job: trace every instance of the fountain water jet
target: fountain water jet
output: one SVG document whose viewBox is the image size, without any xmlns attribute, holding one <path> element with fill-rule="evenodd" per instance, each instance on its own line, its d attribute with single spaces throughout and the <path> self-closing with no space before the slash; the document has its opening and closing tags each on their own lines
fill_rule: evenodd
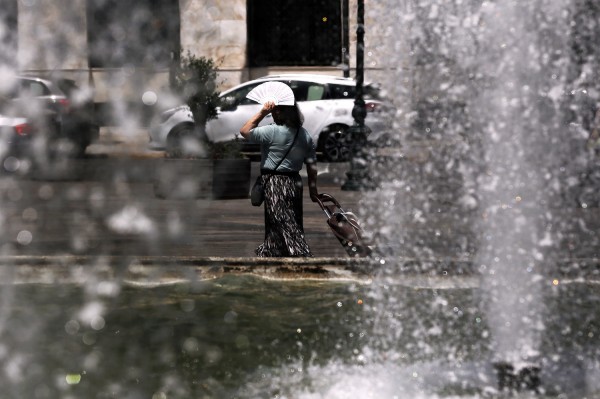
<svg viewBox="0 0 600 399">
<path fill-rule="evenodd" d="M 72 272 L 87 282 L 83 287 L 60 284 L 24 284 L 2 287 L 5 301 L 0 316 L 0 356 L 7 365 L 0 376 L 9 397 L 111 395 L 198 397 L 383 398 L 494 397 L 498 390 L 547 392 L 550 372 L 589 390 L 599 390 L 600 351 L 596 342 L 600 317 L 594 285 L 579 281 L 550 280 L 558 260 L 566 254 L 561 233 L 572 224 L 555 208 L 565 187 L 575 187 L 581 160 L 565 126 L 574 121 L 578 131 L 586 131 L 581 97 L 562 95 L 571 91 L 583 96 L 584 85 L 599 81 L 592 72 L 600 70 L 586 30 L 598 14 L 584 15 L 593 0 L 513 2 L 470 0 L 407 0 L 368 4 L 367 38 L 376 28 L 385 33 L 387 41 L 372 47 L 387 61 L 379 78 L 398 109 L 392 116 L 395 134 L 400 131 L 401 152 L 382 166 L 381 189 L 364 201 L 373 215 L 368 227 L 378 235 L 386 256 L 376 266 L 384 271 L 370 284 L 340 282 L 266 281 L 234 275 L 211 281 L 174 282 L 165 274 L 165 281 L 104 281 L 102 269 L 137 270 L 137 262 L 111 265 L 102 257 L 88 268 L 74 266 Z M 410 276 L 404 271 L 431 272 L 440 263 L 450 275 L 459 262 L 475 265 L 472 275 L 455 278 L 425 273 Z M 104 191 L 89 194 L 97 212 L 104 210 Z M 576 57 L 569 49 L 574 36 L 583 38 Z M 71 190 L 65 200 L 86 194 Z M 410 264 L 394 257 L 413 257 Z M 48 191 L 39 191 L 40 196 L 49 201 Z M 501 380 L 496 383 L 494 366 Z M 572 9 L 580 7 L 577 19 Z"/>
<path fill-rule="evenodd" d="M 471 259 L 482 278 L 481 289 L 487 308 L 485 319 L 490 329 L 493 355 L 490 360 L 498 373 L 500 389 L 539 390 L 543 357 L 541 342 L 546 331 L 545 318 L 550 310 L 545 307 L 545 289 L 550 286 L 559 261 L 569 256 L 561 247 L 563 238 L 561 229 L 571 223 L 557 207 L 573 206 L 564 201 L 566 191 L 576 183 L 586 156 L 580 145 L 589 128 L 589 113 L 583 104 L 600 100 L 597 89 L 590 90 L 592 66 L 598 67 L 598 50 L 589 45 L 597 30 L 593 15 L 598 7 L 586 1 L 559 2 L 550 0 L 526 2 L 424 0 L 418 2 L 404 1 L 392 13 L 390 4 L 374 20 L 390 24 L 385 51 L 389 67 L 380 77 L 397 107 L 394 124 L 401 137 L 401 167 L 381 169 L 381 191 L 366 199 L 381 217 L 371 218 L 369 227 L 376 231 L 390 255 L 415 257 L 423 259 L 451 257 Z M 568 124 L 586 127 L 575 134 Z M 409 157 L 418 148 L 425 157 Z M 437 225 L 452 224 L 446 233 Z M 387 277 L 401 270 L 387 271 Z M 384 207 L 377 207 L 383 197 Z"/>
</svg>

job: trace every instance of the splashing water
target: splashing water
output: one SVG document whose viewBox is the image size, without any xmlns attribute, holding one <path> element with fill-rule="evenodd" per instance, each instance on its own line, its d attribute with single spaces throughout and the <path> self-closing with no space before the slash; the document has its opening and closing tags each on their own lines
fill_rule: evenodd
<svg viewBox="0 0 600 399">
<path fill-rule="evenodd" d="M 380 76 L 398 110 L 394 116 L 394 128 L 400 136 L 396 156 L 372 166 L 381 181 L 381 190 L 367 197 L 365 201 L 372 215 L 368 221 L 386 255 L 422 259 L 468 259 L 481 276 L 481 296 L 487 307 L 485 319 L 490 328 L 492 359 L 512 363 L 518 368 L 543 361 L 542 338 L 546 330 L 545 319 L 552 310 L 544 306 L 547 288 L 552 284 L 559 262 L 572 254 L 564 252 L 562 241 L 570 223 L 586 223 L 573 218 L 565 209 L 576 205 L 568 202 L 568 193 L 587 161 L 582 142 L 589 132 L 590 110 L 586 104 L 600 99 L 596 88 L 590 89 L 590 65 L 598 65 L 598 53 L 584 43 L 597 26 L 591 17 L 581 15 L 597 8 L 586 2 L 565 3 L 543 0 L 524 3 L 512 2 L 466 1 L 445 2 L 424 0 L 403 2 L 390 13 L 391 6 L 382 13 L 372 10 L 371 18 L 386 25 L 387 44 L 378 49 L 385 65 Z M 386 278 L 402 272 L 403 266 L 390 266 L 389 261 L 383 274 Z M 573 130 L 573 125 L 588 127 L 586 134 Z M 387 303 L 385 309 L 395 309 L 395 305 Z"/>
<path fill-rule="evenodd" d="M 598 391 L 598 298 L 591 288 L 576 280 L 566 281 L 555 276 L 564 257 L 594 254 L 588 247 L 568 252 L 565 243 L 575 226 L 587 223 L 568 210 L 569 192 L 578 186 L 580 172 L 588 165 L 580 145 L 589 130 L 588 104 L 600 102 L 598 91 L 597 8 L 591 0 L 535 0 L 527 2 L 470 0 L 401 0 L 367 4 L 367 43 L 371 80 L 381 82 L 393 106 L 387 153 L 375 158 L 372 172 L 381 189 L 364 195 L 365 220 L 382 250 L 376 280 L 360 288 L 240 280 L 135 289 L 121 282 L 104 282 L 91 271 L 84 293 L 72 287 L 28 286 L 2 290 L 0 359 L 6 364 L 0 377 L 15 393 L 68 394 L 69 388 L 122 394 L 131 387 L 145 397 L 189 397 L 190 392 L 248 398 L 265 397 L 298 399 L 488 397 L 498 394 L 492 361 L 510 362 L 518 367 L 540 363 L 557 385 L 543 388 L 548 395 L 579 384 L 589 391 Z M 158 239 L 157 227 L 137 204 L 124 204 L 107 219 L 108 228 L 124 234 L 142 234 L 152 246 Z M 118 97 L 110 100 L 127 131 L 138 126 L 140 115 L 130 115 Z M 426 273 L 442 263 L 448 273 L 462 261 L 471 275 L 455 277 L 429 277 Z M 0 76 L 16 70 L 15 60 L 0 58 Z M 185 221 L 173 210 L 172 235 L 181 234 Z M 114 73 L 114 87 L 129 79 L 132 70 L 125 68 Z M 0 23 L 0 48 L 12 32 Z M 139 384 L 138 377 L 149 371 L 161 377 Z M 74 358 L 64 355 L 58 342 L 65 338 Z M 4 226 L 11 215 L 3 211 L 0 218 Z M 0 269 L 9 281 L 14 270 Z M 598 238 L 589 238 L 589 247 L 598 246 Z M 110 268 L 99 259 L 98 269 Z M 425 273 L 416 278 L 410 271 Z M 37 391 L 26 390 L 39 383 Z"/>
</svg>

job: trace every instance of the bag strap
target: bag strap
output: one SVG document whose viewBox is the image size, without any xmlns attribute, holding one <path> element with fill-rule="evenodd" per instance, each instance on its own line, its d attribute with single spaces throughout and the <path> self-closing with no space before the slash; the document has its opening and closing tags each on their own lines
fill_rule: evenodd
<svg viewBox="0 0 600 399">
<path fill-rule="evenodd" d="M 283 158 L 281 159 L 274 170 L 275 172 L 281 164 L 286 158 L 289 153 L 294 146 L 295 143 L 298 135 L 299 133 L 300 128 L 299 126 L 293 141 Z"/>
</svg>

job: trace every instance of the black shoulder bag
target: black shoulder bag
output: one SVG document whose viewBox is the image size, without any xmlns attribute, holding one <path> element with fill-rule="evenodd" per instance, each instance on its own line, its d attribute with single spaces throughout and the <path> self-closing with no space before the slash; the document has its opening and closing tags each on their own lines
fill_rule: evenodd
<svg viewBox="0 0 600 399">
<path fill-rule="evenodd" d="M 251 190 L 250 197 L 252 206 L 261 206 L 264 201 L 265 195 L 265 188 L 264 186 L 265 182 L 262 175 L 257 177 L 256 181 Z M 274 170 L 275 171 L 277 170 L 283 161 L 287 156 L 293 147 L 296 141 L 300 128 L 298 130 L 291 145 L 284 156 L 279 162 Z"/>
</svg>

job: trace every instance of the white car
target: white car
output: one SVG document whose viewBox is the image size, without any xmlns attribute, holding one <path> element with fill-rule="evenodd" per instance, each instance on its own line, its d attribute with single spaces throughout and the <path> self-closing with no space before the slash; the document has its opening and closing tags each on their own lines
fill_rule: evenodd
<svg viewBox="0 0 600 399">
<path fill-rule="evenodd" d="M 356 83 L 353 79 L 321 75 L 298 74 L 294 75 L 273 75 L 246 82 L 220 94 L 221 106 L 217 111 L 218 117 L 209 121 L 206 126 L 206 134 L 209 141 L 216 142 L 232 140 L 239 136 L 239 130 L 246 121 L 260 110 L 261 105 L 247 98 L 246 95 L 255 87 L 267 81 L 277 81 L 284 82 L 292 88 L 297 102 L 305 118 L 304 126 L 317 144 L 317 150 L 329 161 L 343 161 L 348 159 L 350 151 L 347 129 L 355 123 L 352 114 L 356 91 Z M 155 123 L 149 129 L 151 149 L 163 149 L 175 148 L 183 135 L 194 132 L 194 121 L 188 106 L 179 106 L 163 112 Z M 370 85 L 364 85 L 364 96 L 367 113 L 365 124 L 371 130 L 383 129 L 383 119 L 381 109 L 382 102 L 377 99 L 377 89 Z M 261 125 L 274 123 L 270 114 L 262 121 Z"/>
</svg>

